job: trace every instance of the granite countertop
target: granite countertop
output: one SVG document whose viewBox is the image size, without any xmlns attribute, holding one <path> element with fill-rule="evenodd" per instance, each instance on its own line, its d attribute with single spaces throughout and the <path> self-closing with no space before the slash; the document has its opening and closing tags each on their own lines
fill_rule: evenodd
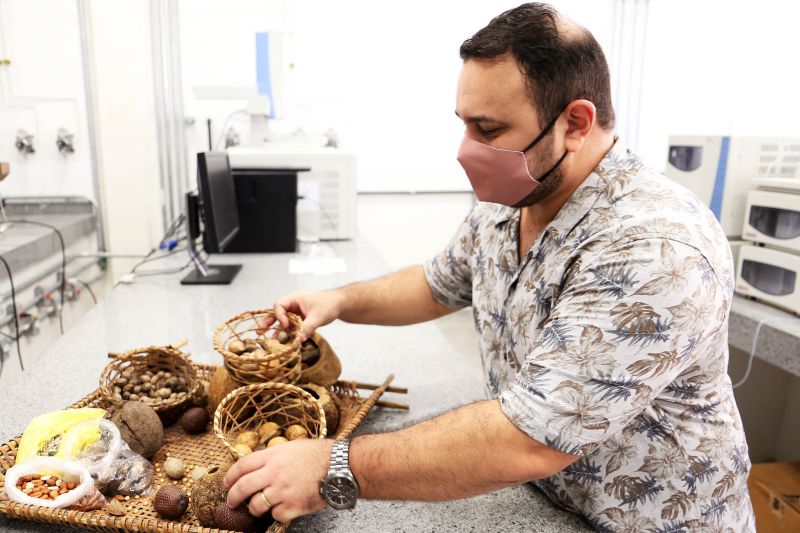
<svg viewBox="0 0 800 533">
<path fill-rule="evenodd" d="M 196 362 L 221 364 L 221 357 L 212 350 L 212 333 L 220 323 L 244 310 L 270 307 L 275 298 L 292 291 L 326 288 L 383 274 L 387 269 L 364 241 L 333 242 L 335 253 L 347 261 L 348 273 L 325 276 L 288 275 L 289 254 L 214 256 L 212 263 L 241 263 L 245 266 L 230 286 L 180 286 L 181 274 L 142 278 L 129 285 L 120 285 L 57 342 L 8 389 L 0 391 L 0 439 L 4 441 L 20 433 L 32 417 L 67 406 L 97 387 L 100 373 L 108 361 L 106 353 L 156 344 L 174 343 L 185 337 L 189 342 L 187 348 Z M 384 398 L 411 404 L 409 412 L 375 409 L 358 432 L 386 431 L 407 425 L 484 397 L 484 388 L 437 327 L 429 323 L 403 327 L 359 326 L 336 322 L 320 330 L 342 358 L 343 378 L 380 384 L 390 372 L 395 374 L 395 385 L 408 387 L 409 395 L 387 394 Z M 361 501 L 353 512 L 326 511 L 294 521 L 294 530 L 375 531 L 530 531 L 566 533 L 592 531 L 582 518 L 557 508 L 538 490 L 527 484 L 464 500 L 440 503 Z M 73 529 L 8 519 L 0 516 L 0 531 L 48 531 Z M 184 263 L 183 255 L 147 267 L 163 268 Z"/>
<path fill-rule="evenodd" d="M 766 304 L 736 295 L 733 300 L 729 322 L 729 345 L 748 353 L 752 350 L 755 333 L 759 334 L 756 340 L 756 356 L 796 376 L 800 376 L 800 317 Z"/>
</svg>

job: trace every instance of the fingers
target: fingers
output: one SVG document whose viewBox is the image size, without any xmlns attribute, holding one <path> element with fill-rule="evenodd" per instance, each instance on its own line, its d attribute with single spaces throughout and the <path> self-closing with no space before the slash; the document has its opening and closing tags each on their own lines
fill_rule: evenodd
<svg viewBox="0 0 800 533">
<path fill-rule="evenodd" d="M 283 304 L 279 302 L 275 302 L 273 306 L 273 311 L 277 320 L 280 324 L 283 329 L 287 329 L 289 325 L 289 321 L 286 310 Z"/>
<path fill-rule="evenodd" d="M 278 496 L 270 486 L 256 493 L 250 498 L 248 505 L 248 509 L 251 514 L 256 517 L 260 517 L 267 513 L 279 503 Z"/>
<path fill-rule="evenodd" d="M 229 490 L 227 498 L 227 503 L 230 508 L 236 508 L 250 499 L 255 494 L 266 487 L 268 482 L 266 478 L 266 473 L 262 470 L 257 470 L 239 478 Z"/>
<path fill-rule="evenodd" d="M 266 450 L 262 450 L 254 453 L 249 454 L 235 463 L 228 471 L 225 476 L 223 481 L 226 488 L 231 488 L 239 478 L 260 468 L 266 463 Z"/>
</svg>

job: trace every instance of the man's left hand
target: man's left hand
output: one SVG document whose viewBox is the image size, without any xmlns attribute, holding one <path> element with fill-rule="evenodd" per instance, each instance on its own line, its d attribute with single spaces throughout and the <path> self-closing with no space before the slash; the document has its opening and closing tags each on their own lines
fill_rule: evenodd
<svg viewBox="0 0 800 533">
<path fill-rule="evenodd" d="M 320 481 L 325 478 L 330 460 L 333 440 L 300 439 L 247 455 L 231 467 L 224 479 L 225 486 L 229 489 L 227 502 L 230 508 L 235 508 L 246 502 L 251 514 L 258 517 L 271 510 L 274 519 L 283 522 L 321 510 L 327 506 L 319 493 Z M 268 509 L 267 500 L 273 506 Z"/>
</svg>

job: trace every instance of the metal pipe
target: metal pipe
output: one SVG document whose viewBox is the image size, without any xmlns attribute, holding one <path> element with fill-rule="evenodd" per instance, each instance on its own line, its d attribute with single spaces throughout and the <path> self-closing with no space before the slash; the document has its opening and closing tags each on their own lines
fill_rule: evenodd
<svg viewBox="0 0 800 533">
<path fill-rule="evenodd" d="M 25 313 L 36 306 L 39 300 L 38 298 L 34 298 L 29 304 L 23 306 L 17 305 L 17 310 L 19 314 Z M 95 265 L 95 263 L 91 262 L 80 267 L 75 271 L 68 273 L 68 277 L 77 277 L 83 272 Z M 61 282 L 58 281 L 48 288 L 45 289 L 45 292 L 53 292 L 61 288 Z M 0 321 L 0 327 L 8 326 L 14 322 L 14 317 L 12 316 Z M 101 270 L 99 274 L 85 283 L 92 283 L 106 275 L 106 272 Z M 43 278 L 39 278 L 32 283 L 27 284 L 28 287 L 37 281 L 39 281 Z M 20 336 L 21 336 L 28 330 L 21 330 Z M 19 294 L 19 289 L 16 290 Z M 60 271 L 60 266 L 58 268 Z"/>
<path fill-rule="evenodd" d="M 67 254 L 67 260 L 78 258 L 134 258 L 143 259 L 147 257 L 147 254 L 137 253 L 113 252 L 105 252 L 100 251 L 96 252 L 86 252 L 74 254 Z"/>
<path fill-rule="evenodd" d="M 59 264 L 52 266 L 41 275 L 31 279 L 24 283 L 20 284 L 15 284 L 15 290 L 17 294 L 38 283 L 45 278 L 50 275 L 61 270 L 62 267 L 59 260 Z M 0 293 L 0 301 L 5 301 L 11 294 L 10 288 Z M 68 264 L 78 257 L 67 258 L 67 264 Z M 86 264 L 89 266 L 97 264 L 96 260 Z M 60 287 L 60 280 L 56 284 L 56 289 Z M 102 268 L 102 266 L 98 264 L 98 268 Z M 81 268 L 81 272 L 86 268 Z M 67 272 L 68 278 L 69 276 L 69 272 Z"/>
<path fill-rule="evenodd" d="M 91 169 L 94 193 L 95 197 L 93 202 L 98 249 L 102 251 L 106 250 L 104 225 L 102 211 L 96 208 L 101 205 L 102 195 L 99 172 L 100 163 L 99 150 L 99 141 L 96 128 L 93 103 L 95 98 L 92 73 L 91 38 L 89 25 L 90 19 L 90 8 L 85 0 L 77 0 L 78 22 L 82 57 L 86 115 L 89 141 L 87 148 L 91 154 Z"/>
</svg>

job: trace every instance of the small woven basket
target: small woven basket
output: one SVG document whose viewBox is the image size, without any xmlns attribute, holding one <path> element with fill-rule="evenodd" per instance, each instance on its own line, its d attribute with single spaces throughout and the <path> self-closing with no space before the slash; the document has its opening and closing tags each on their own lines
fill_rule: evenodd
<svg viewBox="0 0 800 533">
<path fill-rule="evenodd" d="M 300 333 L 302 329 L 302 320 L 296 315 L 289 313 L 290 329 L 285 333 L 289 336 L 285 343 L 278 342 L 276 338 L 280 332 L 279 323 L 275 322 L 268 328 L 263 327 L 264 322 L 275 317 L 273 310 L 256 310 L 242 313 L 228 320 L 219 326 L 215 332 L 213 342 L 215 350 L 223 356 L 225 366 L 234 381 L 243 385 L 271 382 L 296 383 L 300 377 L 301 370 L 300 357 Z M 230 350 L 233 341 L 258 346 L 255 352 L 236 353 Z"/>
<path fill-rule="evenodd" d="M 327 431 L 325 415 L 322 407 L 311 394 L 293 385 L 274 382 L 243 386 L 228 394 L 219 405 L 214 415 L 214 431 L 235 460 L 244 456 L 234 448 L 233 442 L 242 431 L 257 431 L 264 422 L 275 422 L 284 432 L 289 425 L 299 425 L 305 428 L 309 438 L 324 439 Z"/>
<path fill-rule="evenodd" d="M 172 346 L 167 346 L 153 346 L 131 350 L 115 356 L 113 360 L 102 371 L 99 382 L 99 390 L 103 399 L 106 403 L 116 407 L 121 406 L 126 400 L 117 395 L 115 388 L 119 379 L 124 377 L 125 373 L 129 372 L 133 375 L 140 375 L 149 370 L 153 374 L 163 371 L 170 373 L 173 378 L 183 378 L 187 390 L 176 392 L 174 397 L 155 400 L 147 397 L 146 402 L 162 417 L 171 413 L 180 412 L 191 400 L 201 383 L 197 375 L 197 369 L 183 352 Z M 138 401 L 146 401 L 143 397 Z"/>
</svg>

